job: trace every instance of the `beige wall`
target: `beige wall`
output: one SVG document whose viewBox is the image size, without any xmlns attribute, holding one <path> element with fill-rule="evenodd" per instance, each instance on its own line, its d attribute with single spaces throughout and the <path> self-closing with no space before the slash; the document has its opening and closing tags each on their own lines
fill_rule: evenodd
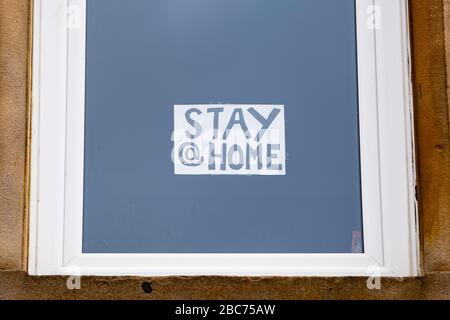
<svg viewBox="0 0 450 320">
<path fill-rule="evenodd" d="M 0 269 L 21 269 L 23 257 L 23 226 L 25 211 L 25 199 L 26 145 L 27 109 L 27 87 L 28 25 L 29 6 L 28 1 L 20 0 L 0 0 Z"/>
<path fill-rule="evenodd" d="M 412 21 L 416 140 L 419 186 L 420 213 L 422 236 L 422 258 L 424 277 L 415 279 L 382 279 L 382 290 L 368 291 L 365 278 L 278 278 L 174 277 L 149 279 L 129 278 L 82 278 L 82 290 L 68 291 L 65 285 L 66 279 L 61 277 L 28 277 L 24 271 L 26 258 L 26 231 L 27 157 L 27 129 L 28 123 L 27 96 L 29 72 L 28 23 L 30 13 L 28 0 L 0 0 L 0 299 L 13 298 L 122 298 L 155 299 L 226 298 L 235 299 L 258 298 L 286 299 L 319 298 L 409 298 L 413 299 L 444 298 L 450 299 L 450 155 L 449 126 L 450 76 L 450 17 L 450 0 L 411 0 L 411 15 Z M 152 294 L 145 294 L 140 287 L 143 281 L 151 281 L 153 290 Z"/>
<path fill-rule="evenodd" d="M 450 160 L 449 137 L 449 106 L 450 96 L 446 86 L 449 79 L 446 71 L 450 64 L 450 51 L 446 50 L 450 48 L 450 42 L 444 42 L 450 39 L 450 0 L 411 0 L 412 18 L 414 85 L 417 164 L 418 164 L 420 217 L 423 245 L 423 263 L 425 272 L 431 273 L 440 272 L 450 272 Z"/>
</svg>

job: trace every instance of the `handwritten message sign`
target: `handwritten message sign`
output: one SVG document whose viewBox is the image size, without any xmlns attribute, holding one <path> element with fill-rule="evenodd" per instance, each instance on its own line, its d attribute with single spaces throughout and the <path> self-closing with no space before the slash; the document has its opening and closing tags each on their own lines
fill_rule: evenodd
<svg viewBox="0 0 450 320">
<path fill-rule="evenodd" d="M 285 149 L 285 130 L 284 105 L 174 105 L 174 147 L 172 156 L 175 174 L 188 175 L 286 175 Z"/>
</svg>

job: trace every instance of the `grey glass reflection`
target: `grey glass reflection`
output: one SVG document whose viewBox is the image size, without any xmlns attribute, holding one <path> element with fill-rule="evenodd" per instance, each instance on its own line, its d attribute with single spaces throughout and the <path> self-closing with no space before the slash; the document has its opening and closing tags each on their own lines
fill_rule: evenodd
<svg viewBox="0 0 450 320">
<path fill-rule="evenodd" d="M 251 253 L 345 253 L 362 250 L 359 238 L 362 226 L 358 134 L 355 5 L 353 0 L 88 0 L 87 30 L 86 123 L 84 213 L 83 251 L 87 253 Z M 287 176 L 174 176 L 171 158 L 173 119 L 173 104 L 209 104 L 210 103 L 284 104 L 286 114 Z"/>
</svg>

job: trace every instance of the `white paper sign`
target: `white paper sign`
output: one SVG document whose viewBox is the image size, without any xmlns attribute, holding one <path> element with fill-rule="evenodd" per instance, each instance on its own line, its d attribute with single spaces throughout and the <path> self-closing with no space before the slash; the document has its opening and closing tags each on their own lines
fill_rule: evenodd
<svg viewBox="0 0 450 320">
<path fill-rule="evenodd" d="M 174 144 L 173 154 L 174 170 L 175 174 L 186 175 L 286 175 L 285 148 L 285 128 L 284 105 L 174 105 L 174 132 L 173 136 Z"/>
</svg>

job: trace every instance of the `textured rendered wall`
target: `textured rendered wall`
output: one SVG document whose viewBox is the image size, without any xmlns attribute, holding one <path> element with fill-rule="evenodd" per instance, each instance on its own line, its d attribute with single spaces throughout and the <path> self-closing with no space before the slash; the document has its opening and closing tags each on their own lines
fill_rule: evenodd
<svg viewBox="0 0 450 320">
<path fill-rule="evenodd" d="M 450 65 L 450 41 L 444 42 L 450 39 L 450 0 L 412 0 L 413 50 L 415 109 L 416 143 L 419 182 L 420 212 L 423 246 L 423 262 L 425 272 L 450 272 L 450 159 L 449 136 L 449 106 L 450 96 L 446 86 L 449 80 L 446 70 Z"/>
<path fill-rule="evenodd" d="M 28 1 L 20 0 L 0 0 L 0 269 L 21 269 L 23 253 L 23 232 L 25 193 L 25 177 L 26 159 L 27 95 L 27 78 L 28 24 L 29 6 Z"/>
<path fill-rule="evenodd" d="M 29 0 L 0 0 L 0 299 L 13 298 L 101 298 L 168 299 L 215 298 L 244 299 L 249 298 L 296 299 L 329 298 L 333 299 L 350 298 L 423 298 L 450 298 L 450 155 L 449 126 L 450 76 L 450 17 L 450 0 L 411 0 L 415 104 L 415 116 L 418 174 L 420 179 L 419 192 L 424 277 L 415 279 L 382 279 L 382 290 L 368 291 L 365 278 L 263 278 L 209 277 L 174 277 L 149 279 L 127 278 L 82 278 L 82 290 L 70 291 L 66 289 L 66 279 L 62 277 L 29 277 L 23 270 L 25 234 L 22 230 L 26 222 L 26 206 L 27 92 L 28 30 Z M 149 294 L 144 293 L 141 287 L 143 281 L 150 281 L 153 291 Z"/>
</svg>

